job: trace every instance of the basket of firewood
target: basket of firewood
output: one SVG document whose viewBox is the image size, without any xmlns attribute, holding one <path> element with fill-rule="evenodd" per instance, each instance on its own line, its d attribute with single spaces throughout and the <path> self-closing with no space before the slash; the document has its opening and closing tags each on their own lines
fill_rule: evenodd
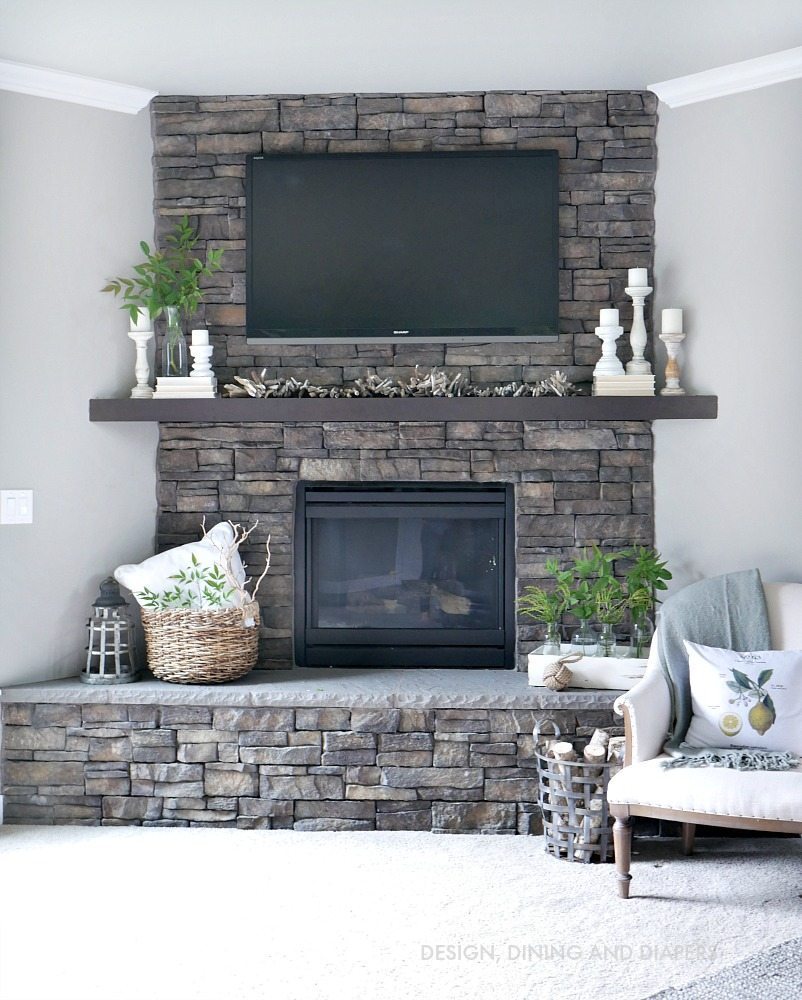
<svg viewBox="0 0 802 1000">
<path fill-rule="evenodd" d="M 610 779 L 623 765 L 624 737 L 612 737 L 604 730 L 597 729 L 584 747 L 578 750 L 572 743 L 558 738 L 542 741 L 538 729 L 534 732 L 539 780 L 539 803 L 542 814 L 546 852 L 560 859 L 586 863 L 612 860 L 612 817 L 608 812 L 607 787 Z"/>
</svg>

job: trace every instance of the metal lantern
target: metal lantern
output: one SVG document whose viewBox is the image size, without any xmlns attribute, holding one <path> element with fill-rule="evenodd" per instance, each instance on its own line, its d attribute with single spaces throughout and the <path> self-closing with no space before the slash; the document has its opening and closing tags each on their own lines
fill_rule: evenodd
<svg viewBox="0 0 802 1000">
<path fill-rule="evenodd" d="M 80 676 L 81 681 L 92 684 L 119 684 L 134 681 L 138 673 L 134 649 L 135 629 L 128 604 L 122 596 L 118 584 L 110 576 L 101 583 L 98 596 L 93 604 L 93 613 L 88 622 L 88 640 L 86 665 Z"/>
</svg>

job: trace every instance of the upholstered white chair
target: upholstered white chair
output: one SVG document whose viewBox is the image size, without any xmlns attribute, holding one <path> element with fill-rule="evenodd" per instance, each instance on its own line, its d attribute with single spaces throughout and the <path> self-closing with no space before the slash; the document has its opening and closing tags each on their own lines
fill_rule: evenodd
<svg viewBox="0 0 802 1000">
<path fill-rule="evenodd" d="M 670 690 L 656 656 L 656 642 L 645 675 L 639 683 L 616 701 L 616 711 L 624 717 L 626 740 L 625 767 L 609 782 L 608 803 L 615 820 L 613 835 L 619 895 L 628 899 L 631 876 L 631 817 L 638 816 L 681 821 L 683 852 L 692 854 L 696 824 L 754 830 L 776 831 L 802 834 L 802 767 L 789 771 L 740 771 L 719 767 L 663 768 L 661 762 L 671 720 Z M 764 584 L 773 649 L 802 649 L 802 583 Z M 802 733 L 799 750 L 802 755 Z"/>
</svg>

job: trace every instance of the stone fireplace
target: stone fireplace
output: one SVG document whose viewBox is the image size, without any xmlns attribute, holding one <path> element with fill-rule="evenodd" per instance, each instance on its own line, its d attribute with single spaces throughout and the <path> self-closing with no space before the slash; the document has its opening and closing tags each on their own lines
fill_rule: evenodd
<svg viewBox="0 0 802 1000">
<path fill-rule="evenodd" d="M 295 499 L 299 482 L 339 484 L 384 483 L 510 485 L 514 499 L 514 557 L 518 587 L 545 578 L 545 561 L 550 557 L 569 559 L 578 547 L 595 543 L 612 547 L 653 543 L 652 490 L 652 441 L 648 421 L 445 421 L 349 423 L 347 421 L 226 425 L 161 424 L 158 545 L 163 548 L 197 539 L 202 517 L 259 524 L 243 554 L 252 574 L 259 575 L 264 564 L 266 536 L 271 535 L 272 567 L 259 592 L 262 617 L 260 663 L 265 668 L 293 667 Z M 517 666 L 523 670 L 536 633 L 530 625 L 518 624 L 515 645 Z M 350 401 L 340 401 L 346 411 Z"/>
</svg>

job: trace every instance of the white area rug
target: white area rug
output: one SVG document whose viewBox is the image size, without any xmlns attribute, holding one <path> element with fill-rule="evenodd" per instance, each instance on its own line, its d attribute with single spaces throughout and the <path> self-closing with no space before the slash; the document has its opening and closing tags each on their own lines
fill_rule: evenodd
<svg viewBox="0 0 802 1000">
<path fill-rule="evenodd" d="M 475 1000 L 595 1000 L 643 998 L 669 986 L 686 984 L 802 933 L 802 843 L 799 839 L 703 841 L 696 857 L 683 858 L 675 844 L 641 845 L 633 867 L 633 900 L 618 900 L 611 866 L 587 866 L 556 861 L 543 852 L 541 838 L 493 836 L 438 836 L 422 833 L 312 833 L 158 828 L 4 827 L 0 829 L 0 997 L 4 1000 L 331 1000 L 358 997 Z"/>
</svg>

